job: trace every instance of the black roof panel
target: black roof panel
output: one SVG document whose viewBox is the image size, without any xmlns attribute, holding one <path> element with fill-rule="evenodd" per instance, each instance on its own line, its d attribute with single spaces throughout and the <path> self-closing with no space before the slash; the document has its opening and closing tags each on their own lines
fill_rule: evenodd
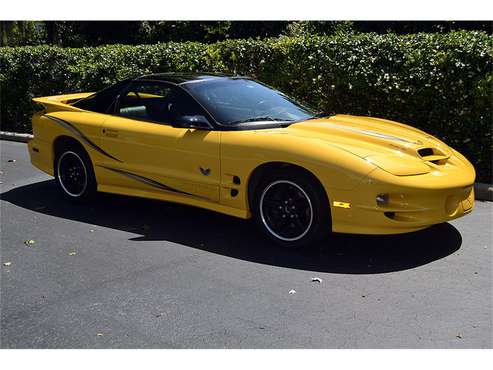
<svg viewBox="0 0 493 370">
<path fill-rule="evenodd" d="M 174 83 L 178 84 L 198 80 L 202 80 L 214 78 L 223 78 L 240 77 L 240 76 L 228 74 L 220 73 L 198 72 L 169 72 L 167 73 L 161 73 L 146 75 L 136 78 L 136 80 L 157 80 Z"/>
</svg>

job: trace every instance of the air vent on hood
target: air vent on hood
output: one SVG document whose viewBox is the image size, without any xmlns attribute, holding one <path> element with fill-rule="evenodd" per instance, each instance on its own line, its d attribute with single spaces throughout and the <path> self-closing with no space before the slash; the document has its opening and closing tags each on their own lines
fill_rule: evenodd
<svg viewBox="0 0 493 370">
<path fill-rule="evenodd" d="M 449 157 L 446 155 L 441 151 L 435 148 L 420 148 L 422 149 L 418 149 L 418 153 L 423 160 L 436 164 L 440 165 L 445 164 L 445 160 Z"/>
<path fill-rule="evenodd" d="M 421 157 L 426 157 L 434 155 L 434 152 L 432 148 L 421 148 L 423 149 L 419 149 L 418 152 Z"/>
</svg>

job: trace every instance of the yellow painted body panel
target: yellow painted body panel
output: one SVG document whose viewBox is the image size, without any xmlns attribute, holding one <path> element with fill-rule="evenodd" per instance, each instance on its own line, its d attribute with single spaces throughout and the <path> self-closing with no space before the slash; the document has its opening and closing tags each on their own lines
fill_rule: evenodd
<svg viewBox="0 0 493 370">
<path fill-rule="evenodd" d="M 149 190 L 149 185 L 129 179 L 122 182 L 122 176 L 117 173 L 109 171 L 99 166 L 122 169 L 129 172 L 138 174 L 191 194 L 195 197 L 215 203 L 219 202 L 220 158 L 220 133 L 216 131 L 208 131 L 178 128 L 149 122 L 141 122 L 131 119 L 119 117 L 110 117 L 104 122 L 101 140 L 101 146 L 112 155 L 119 159 L 122 163 L 117 162 L 111 158 L 105 157 L 96 165 L 97 177 L 104 178 L 101 182 L 106 185 L 126 187 L 132 189 Z M 200 166 L 210 171 L 208 176 L 201 175 Z"/>
<path fill-rule="evenodd" d="M 475 177 L 474 168 L 463 156 L 439 140 L 411 126 L 376 118 L 341 115 L 297 123 L 285 128 L 236 131 L 211 131 L 179 128 L 115 116 L 84 111 L 64 104 L 79 96 L 65 95 L 46 101 L 45 97 L 37 100 L 50 108 L 33 116 L 34 139 L 28 145 L 33 165 L 53 176 L 54 141 L 61 136 L 69 136 L 80 142 L 89 154 L 94 168 L 99 191 L 157 199 L 192 205 L 243 218 L 249 218 L 248 184 L 255 169 L 262 165 L 276 162 L 299 166 L 312 173 L 320 181 L 328 196 L 332 219 L 332 230 L 336 232 L 375 234 L 392 234 L 412 231 L 459 217 L 472 211 L 474 204 L 473 184 Z M 378 206 L 375 197 L 380 194 L 388 194 L 388 204 Z M 422 149 L 429 150 L 422 157 L 419 153 Z"/>
</svg>

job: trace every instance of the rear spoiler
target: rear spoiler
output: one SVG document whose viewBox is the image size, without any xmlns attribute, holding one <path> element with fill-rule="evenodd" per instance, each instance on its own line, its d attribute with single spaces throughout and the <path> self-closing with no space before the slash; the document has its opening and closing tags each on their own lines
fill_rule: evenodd
<svg viewBox="0 0 493 370">
<path fill-rule="evenodd" d="M 86 93 L 78 93 L 59 95 L 33 98 L 32 101 L 42 105 L 47 113 L 49 112 L 62 111 L 83 111 L 75 106 L 69 105 L 79 100 L 85 98 L 93 94 L 91 91 Z"/>
</svg>

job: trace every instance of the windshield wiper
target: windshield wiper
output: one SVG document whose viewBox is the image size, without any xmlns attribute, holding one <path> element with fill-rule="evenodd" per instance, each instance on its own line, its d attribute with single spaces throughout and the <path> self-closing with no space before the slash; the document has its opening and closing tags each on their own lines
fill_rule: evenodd
<svg viewBox="0 0 493 370">
<path fill-rule="evenodd" d="M 234 121 L 228 123 L 231 124 L 238 124 L 250 122 L 270 121 L 274 121 L 279 122 L 279 121 L 286 122 L 290 120 L 267 116 L 257 116 L 259 117 L 254 117 L 242 120 Z"/>
</svg>

